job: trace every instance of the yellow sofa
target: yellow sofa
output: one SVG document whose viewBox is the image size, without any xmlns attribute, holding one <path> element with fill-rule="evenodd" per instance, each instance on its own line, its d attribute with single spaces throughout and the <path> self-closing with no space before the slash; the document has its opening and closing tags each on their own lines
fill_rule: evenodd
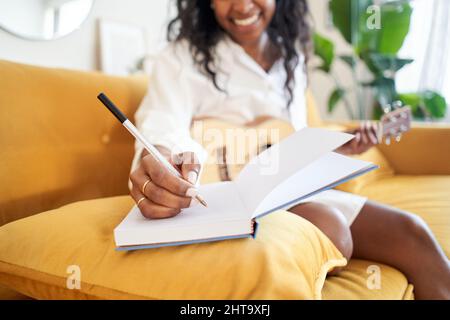
<svg viewBox="0 0 450 320">
<path fill-rule="evenodd" d="M 114 98 L 126 114 L 131 118 L 145 93 L 147 86 L 146 77 L 114 77 L 101 74 L 44 68 L 0 61 L 0 182 L 0 226 L 4 224 L 76 201 L 128 194 L 127 181 L 133 150 L 133 140 L 94 98 L 102 91 Z M 361 156 L 381 165 L 381 169 L 344 185 L 340 188 L 419 214 L 428 223 L 448 256 L 450 256 L 450 125 L 415 125 L 413 129 L 405 135 L 401 143 L 388 147 L 382 146 Z M 352 259 L 340 276 L 327 278 L 322 294 L 324 299 L 413 299 L 413 287 L 399 270 L 375 262 Z M 382 288 L 373 290 L 367 288 L 368 267 L 374 264 L 380 266 L 383 276 Z M 0 299 L 24 299 L 28 298 L 0 285 Z M 310 125 L 324 125 L 317 116 L 313 101 L 309 99 Z"/>
</svg>

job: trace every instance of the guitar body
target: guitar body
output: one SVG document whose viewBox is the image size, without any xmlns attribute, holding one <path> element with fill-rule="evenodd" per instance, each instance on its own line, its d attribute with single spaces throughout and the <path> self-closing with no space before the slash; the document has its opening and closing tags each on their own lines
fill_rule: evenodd
<svg viewBox="0 0 450 320">
<path fill-rule="evenodd" d="M 227 122 L 212 118 L 195 119 L 191 128 L 191 136 L 206 149 L 208 156 L 206 163 L 204 164 L 200 182 L 203 184 L 224 181 L 229 181 L 234 179 L 249 160 L 267 148 L 293 133 L 294 129 L 289 122 L 271 117 L 260 117 L 245 125 L 234 125 Z M 412 117 L 410 107 L 402 107 L 387 113 L 382 117 L 378 124 L 378 134 L 379 140 L 385 139 L 385 144 L 390 144 L 393 138 L 399 143 L 402 134 L 410 129 Z"/>
<path fill-rule="evenodd" d="M 191 136 L 206 149 L 208 156 L 206 163 L 204 164 L 200 183 L 204 184 L 216 182 L 233 180 L 248 161 L 266 148 L 277 143 L 294 132 L 294 128 L 288 122 L 270 117 L 260 117 L 254 121 L 245 125 L 234 125 L 227 122 L 211 118 L 198 119 L 193 122 L 191 129 Z"/>
</svg>

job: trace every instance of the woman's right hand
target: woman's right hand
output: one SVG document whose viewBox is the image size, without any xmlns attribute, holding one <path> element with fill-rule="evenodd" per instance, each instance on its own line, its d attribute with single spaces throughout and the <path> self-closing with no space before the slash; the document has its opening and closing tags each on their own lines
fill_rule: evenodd
<svg viewBox="0 0 450 320">
<path fill-rule="evenodd" d="M 195 186 L 200 170 L 200 164 L 195 154 L 188 152 L 180 154 L 173 158 L 170 155 L 170 151 L 164 148 L 158 147 L 161 152 L 169 161 L 181 174 L 184 178 L 180 178 L 174 175 L 163 165 L 145 151 L 144 152 L 138 167 L 130 174 L 130 179 L 132 183 L 131 195 L 135 201 L 144 217 L 153 219 L 170 218 L 180 213 L 183 208 L 187 208 L 199 203 L 194 197 L 198 192 Z"/>
</svg>

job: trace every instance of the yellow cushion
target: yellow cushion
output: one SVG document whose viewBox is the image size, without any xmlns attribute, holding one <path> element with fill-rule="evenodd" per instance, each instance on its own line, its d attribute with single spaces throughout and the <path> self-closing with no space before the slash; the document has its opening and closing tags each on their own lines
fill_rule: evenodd
<svg viewBox="0 0 450 320">
<path fill-rule="evenodd" d="M 409 300 L 413 299 L 413 287 L 407 280 L 403 274 L 398 270 L 383 264 L 362 260 L 352 259 L 341 273 L 337 276 L 329 277 L 326 282 L 322 292 L 324 300 Z M 373 265 L 379 267 L 379 279 L 374 278 Z M 379 286 L 374 285 L 379 283 Z"/>
<path fill-rule="evenodd" d="M 114 251 L 113 229 L 124 217 L 133 204 L 128 196 L 117 197 L 79 202 L 13 222 L 0 228 L 0 283 L 31 297 L 39 299 L 63 299 L 72 298 L 95 299 L 314 299 L 320 299 L 327 271 L 346 264 L 346 260 L 325 235 L 307 221 L 288 212 L 280 211 L 262 218 L 256 239 L 245 239 L 127 252 Z M 66 289 L 67 268 L 72 265 L 79 266 L 81 271 L 81 290 Z"/>
<path fill-rule="evenodd" d="M 359 193 L 370 198 L 372 200 L 381 202 L 416 214 L 423 218 L 429 226 L 448 257 L 450 257 L 450 176 L 433 176 L 429 175 L 419 176 L 397 175 L 393 177 L 376 181 L 362 188 Z"/>
<path fill-rule="evenodd" d="M 30 298 L 11 289 L 5 286 L 1 285 L 0 286 L 0 300 L 29 300 Z"/>
</svg>

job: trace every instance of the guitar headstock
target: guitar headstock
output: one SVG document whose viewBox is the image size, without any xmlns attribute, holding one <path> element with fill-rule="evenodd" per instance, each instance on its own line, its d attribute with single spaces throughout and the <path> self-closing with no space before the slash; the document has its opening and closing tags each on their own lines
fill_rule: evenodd
<svg viewBox="0 0 450 320">
<path fill-rule="evenodd" d="M 412 113 L 410 107 L 406 106 L 393 110 L 395 111 L 388 112 L 381 117 L 380 122 L 379 138 L 380 142 L 383 138 L 388 146 L 393 138 L 397 142 L 401 141 L 402 134 L 410 130 L 411 126 L 412 117 Z"/>
</svg>

